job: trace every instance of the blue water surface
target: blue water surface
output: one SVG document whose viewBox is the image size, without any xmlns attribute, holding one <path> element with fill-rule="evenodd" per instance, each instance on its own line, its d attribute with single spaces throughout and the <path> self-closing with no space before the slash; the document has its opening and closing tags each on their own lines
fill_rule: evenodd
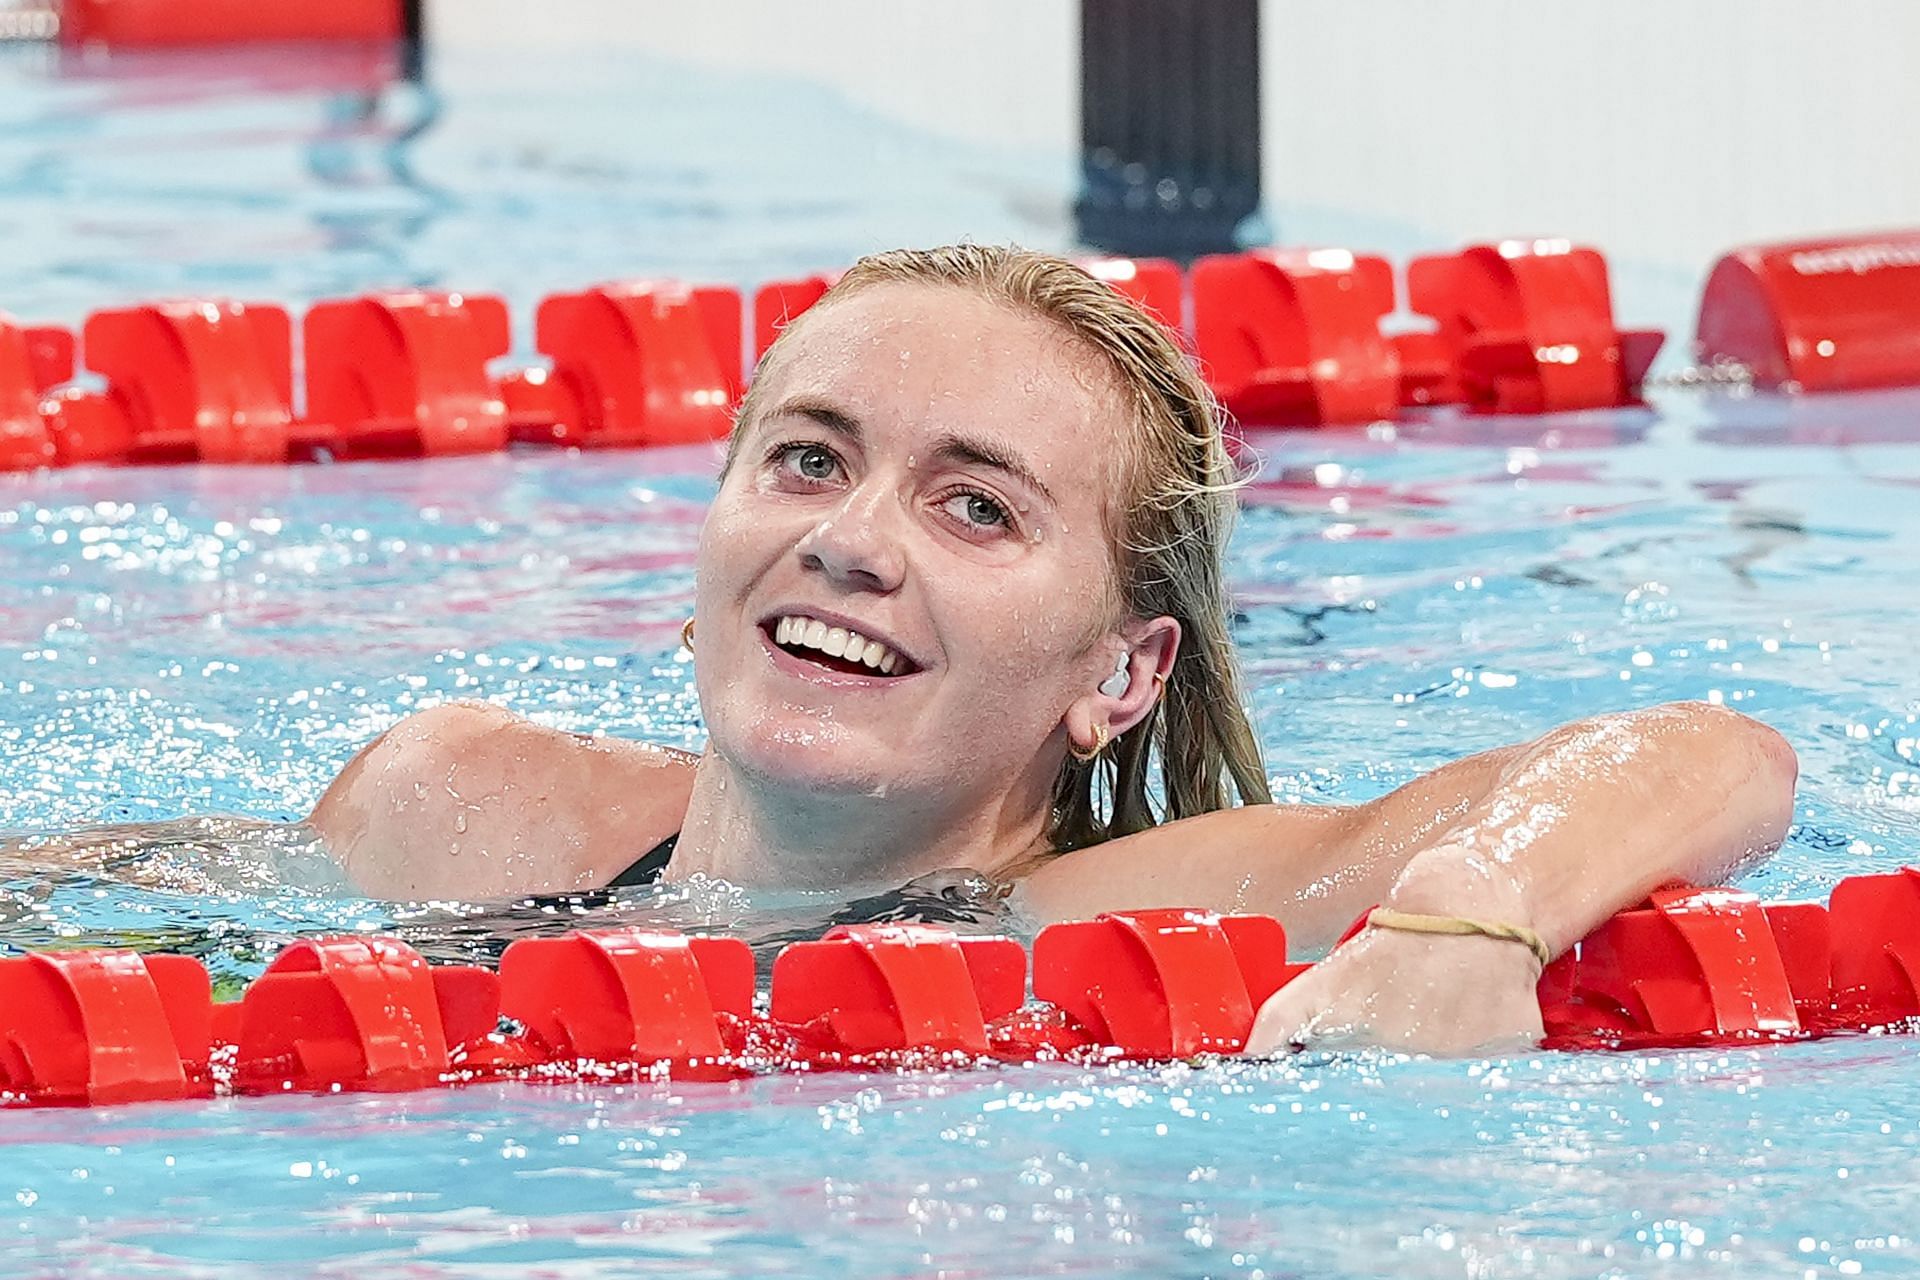
<svg viewBox="0 0 1920 1280">
<path fill-rule="evenodd" d="M 1880 1035 L 1769 1049 L 1433 1062 L 1370 1054 L 1165 1068 L 1037 1068 L 593 1088 L 496 1086 L 438 1093 L 0 1113 L 0 1269 L 9 1275 L 244 1276 L 950 1275 L 1545 1276 L 1920 1274 L 1912 1188 L 1920 1179 L 1920 1039 Z M 556 453 L 277 469 L 94 469 L 0 477 L 0 831 L 0 949 L 115 942 L 196 953 L 231 985 L 301 932 L 389 929 L 440 955 L 481 954 L 522 933 L 634 917 L 750 933 L 800 927 L 818 904 L 707 889 L 554 908 L 361 900 L 299 835 L 222 820 L 129 844 L 47 839 L 81 826 L 211 815 L 296 820 L 361 743 L 417 707 L 481 697 L 556 725 L 697 747 L 702 734 L 679 636 L 713 455 L 696 449 L 584 457 Z M 1768 897 L 1822 896 L 1839 878 L 1920 861 L 1920 684 L 1912 548 L 1920 538 L 1920 392 L 1786 400 L 1672 390 L 1646 410 L 1498 421 L 1443 414 L 1389 429 L 1260 435 L 1232 565 L 1254 713 L 1278 794 L 1302 802 L 1365 800 L 1459 754 L 1531 737 L 1575 716 L 1678 698 L 1710 698 L 1762 718 L 1790 737 L 1804 765 L 1793 837 L 1743 883 Z M 874 119 L 824 90 L 584 49 L 563 73 L 457 47 L 436 54 L 435 88 L 355 94 L 311 64 L 68 63 L 15 49 L 0 60 L 0 306 L 33 320 L 189 290 L 297 301 L 396 282 L 497 289 L 517 305 L 600 278 L 655 272 L 747 283 L 891 244 L 971 236 L 1065 247 L 1066 159 L 961 149 Z"/>
</svg>

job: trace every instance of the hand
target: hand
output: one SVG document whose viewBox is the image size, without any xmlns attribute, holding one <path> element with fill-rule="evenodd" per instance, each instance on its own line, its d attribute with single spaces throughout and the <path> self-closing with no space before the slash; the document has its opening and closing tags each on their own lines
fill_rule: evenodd
<svg viewBox="0 0 1920 1280">
<path fill-rule="evenodd" d="M 1301 1047 L 1372 1046 L 1448 1057 L 1519 1049 L 1538 1043 L 1544 1033 L 1537 995 L 1538 964 L 1529 949 L 1513 942 L 1477 936 L 1440 936 L 1367 928 L 1269 999 L 1259 1011 L 1245 1051 L 1250 1055 L 1271 1054 Z"/>
</svg>

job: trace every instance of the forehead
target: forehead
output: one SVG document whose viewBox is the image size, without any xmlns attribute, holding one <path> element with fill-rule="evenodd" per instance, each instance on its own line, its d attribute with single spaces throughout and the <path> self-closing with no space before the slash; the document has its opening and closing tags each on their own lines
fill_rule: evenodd
<svg viewBox="0 0 1920 1280">
<path fill-rule="evenodd" d="M 801 394 L 830 397 L 874 431 L 907 436 L 953 430 L 988 438 L 1020 452 L 1037 468 L 1074 464 L 1085 471 L 1089 449 L 1107 457 L 1126 424 L 1114 378 L 1101 356 L 1054 322 L 958 286 L 892 283 L 870 286 L 807 314 L 784 344 L 759 398 L 764 409 Z"/>
</svg>

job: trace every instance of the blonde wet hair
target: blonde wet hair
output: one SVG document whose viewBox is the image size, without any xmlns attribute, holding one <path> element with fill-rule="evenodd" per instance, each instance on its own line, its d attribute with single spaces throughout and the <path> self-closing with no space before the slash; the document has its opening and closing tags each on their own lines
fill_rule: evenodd
<svg viewBox="0 0 1920 1280">
<path fill-rule="evenodd" d="M 967 289 L 1013 309 L 1042 317 L 1100 356 L 1129 407 L 1133 426 L 1120 453 L 1119 500 L 1107 504 L 1115 616 L 1172 617 L 1181 625 L 1181 641 L 1163 695 L 1151 713 L 1090 764 L 1065 756 L 1054 786 L 1049 838 L 1055 853 L 1083 847 L 1169 821 L 1227 807 L 1229 780 L 1242 803 L 1271 801 L 1256 739 L 1242 705 L 1239 673 L 1230 634 L 1224 562 L 1241 476 L 1224 443 L 1222 411 L 1190 360 L 1163 324 L 1113 289 L 1064 258 L 1010 247 L 963 244 L 923 250 L 895 250 L 864 257 L 842 276 L 816 308 L 878 284 L 911 283 Z M 1150 767 L 1158 759 L 1165 807 L 1156 814 L 1150 795 Z M 761 362 L 764 375 L 804 316 L 785 328 Z M 740 405 L 738 421 L 745 425 L 757 411 L 758 377 Z"/>
</svg>

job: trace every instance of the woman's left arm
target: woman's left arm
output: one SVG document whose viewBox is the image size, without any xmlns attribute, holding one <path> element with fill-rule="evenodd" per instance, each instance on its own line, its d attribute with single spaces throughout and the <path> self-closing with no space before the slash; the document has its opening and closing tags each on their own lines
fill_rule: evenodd
<svg viewBox="0 0 1920 1280">
<path fill-rule="evenodd" d="M 1028 901 L 1050 919 L 1163 904 L 1276 914 L 1298 943 L 1324 945 L 1364 909 L 1377 904 L 1411 913 L 1493 921 L 1535 930 L 1556 953 L 1665 882 L 1714 882 L 1778 847 L 1790 822 L 1797 765 L 1791 747 L 1770 727 L 1715 705 L 1681 703 L 1575 721 L 1529 744 L 1487 752 L 1447 765 L 1367 804 L 1346 807 L 1264 806 L 1205 815 L 1060 858 L 1028 880 Z M 1522 944 L 1478 936 L 1433 936 L 1370 928 L 1274 997 L 1262 1011 L 1250 1050 L 1341 1039 L 1453 1053 L 1537 1038 L 1541 1027 L 1534 987 L 1539 962 Z"/>
<path fill-rule="evenodd" d="M 1557 730 L 1511 756 L 1490 788 L 1407 860 L 1380 904 L 1397 911 L 1514 924 L 1536 932 L 1555 955 L 1662 884 L 1674 881 L 1717 882 L 1778 847 L 1791 821 L 1797 762 L 1791 747 L 1772 729 L 1720 707 L 1686 702 L 1582 721 Z M 1524 944 L 1485 936 L 1435 935 L 1369 927 L 1264 1006 L 1249 1045 L 1250 1053 L 1315 1042 L 1356 1042 L 1440 1053 L 1460 1053 L 1538 1040 L 1542 1027 L 1535 989 L 1540 962 Z M 1377 839 L 1391 817 L 1382 815 L 1368 838 Z"/>
</svg>

